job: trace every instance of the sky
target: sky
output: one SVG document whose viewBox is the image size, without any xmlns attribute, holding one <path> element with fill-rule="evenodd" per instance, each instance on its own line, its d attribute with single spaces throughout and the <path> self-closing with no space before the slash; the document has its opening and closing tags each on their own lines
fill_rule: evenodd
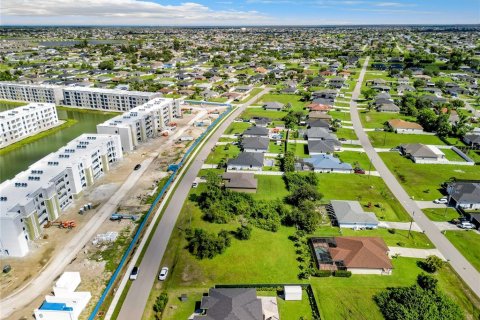
<svg viewBox="0 0 480 320">
<path fill-rule="evenodd" d="M 480 24 L 480 0 L 318 0 L 194 0 L 190 2 L 166 0 L 0 0 L 0 25 L 142 25 L 165 26 L 230 26 L 273 25 L 360 25 L 383 24 Z"/>
</svg>

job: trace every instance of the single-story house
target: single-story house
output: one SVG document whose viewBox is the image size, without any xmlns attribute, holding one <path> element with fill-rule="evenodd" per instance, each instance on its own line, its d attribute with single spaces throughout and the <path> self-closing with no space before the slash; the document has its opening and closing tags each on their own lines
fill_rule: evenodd
<svg viewBox="0 0 480 320">
<path fill-rule="evenodd" d="M 310 239 L 311 245 L 314 251 L 317 265 L 320 270 L 328 270 L 333 271 L 342 270 L 346 270 L 356 274 L 365 274 L 390 275 L 392 271 L 393 266 L 388 255 L 389 250 L 383 239 L 378 237 L 316 237 Z"/>
<path fill-rule="evenodd" d="M 243 138 L 254 137 L 268 137 L 269 133 L 269 129 L 264 127 L 257 126 L 253 126 L 248 128 L 243 132 L 242 136 Z"/>
<path fill-rule="evenodd" d="M 258 118 L 253 118 L 251 122 L 255 124 L 256 126 L 261 127 L 267 127 L 271 122 L 272 121 L 268 118 L 262 117 Z"/>
<path fill-rule="evenodd" d="M 268 150 L 270 139 L 265 137 L 247 137 L 242 139 L 242 143 L 241 143 L 243 151 L 248 152 L 259 152 L 264 153 L 268 151 Z"/>
<path fill-rule="evenodd" d="M 377 107 L 377 111 L 382 112 L 387 112 L 396 113 L 400 112 L 400 108 L 396 105 L 393 103 L 385 103 L 383 104 L 382 104 Z"/>
<path fill-rule="evenodd" d="M 331 110 L 333 106 L 329 105 L 312 102 L 306 106 L 306 110 L 307 109 L 311 111 L 316 111 L 327 112 Z"/>
<path fill-rule="evenodd" d="M 313 156 L 316 155 L 330 154 L 341 149 L 341 143 L 337 140 L 333 139 L 319 140 L 310 140 L 309 138 L 308 143 L 308 151 L 309 155 Z"/>
<path fill-rule="evenodd" d="M 284 106 L 284 104 L 279 102 L 266 102 L 263 106 L 264 109 L 266 110 L 270 110 L 279 111 L 283 110 Z"/>
<path fill-rule="evenodd" d="M 309 111 L 308 118 L 311 119 L 321 119 L 329 122 L 332 120 L 332 116 L 329 115 L 321 111 L 311 111 L 310 113 Z"/>
<path fill-rule="evenodd" d="M 261 300 L 257 296 L 255 288 L 211 288 L 208 295 L 202 297 L 200 307 L 202 314 L 193 316 L 193 320 L 224 320 L 228 319 L 257 320 L 264 320 L 264 317 Z"/>
<path fill-rule="evenodd" d="M 421 125 L 414 122 L 411 122 L 400 119 L 393 119 L 387 121 L 389 128 L 390 126 L 395 133 L 406 134 L 416 134 L 423 133 L 423 128 Z"/>
<path fill-rule="evenodd" d="M 338 158 L 332 155 L 328 154 L 315 154 L 309 158 L 301 159 L 295 164 L 296 170 L 308 171 L 312 171 L 320 173 L 350 173 L 354 170 L 350 164 L 341 162 Z M 314 142 L 325 142 L 320 140 Z"/>
<path fill-rule="evenodd" d="M 403 95 L 405 91 L 406 92 L 413 92 L 417 90 L 414 87 L 407 84 L 402 84 L 404 85 L 400 85 L 397 87 L 397 91 L 398 95 Z"/>
<path fill-rule="evenodd" d="M 329 131 L 328 129 L 320 127 L 315 127 L 307 129 L 306 135 L 308 140 L 337 140 L 336 136 Z"/>
<path fill-rule="evenodd" d="M 316 128 L 316 127 L 320 128 L 324 128 L 328 130 L 329 130 L 330 126 L 330 123 L 324 120 L 320 119 L 309 119 L 307 122 L 308 127 L 311 128 Z"/>
<path fill-rule="evenodd" d="M 471 223 L 473 223 L 476 227 L 476 228 L 480 230 L 480 213 L 470 213 L 469 215 L 469 219 Z"/>
<path fill-rule="evenodd" d="M 333 216 L 335 216 L 336 224 L 341 228 L 359 229 L 370 228 L 377 228 L 379 223 L 378 220 L 373 212 L 364 212 L 361 204 L 357 201 L 332 200 L 328 206 L 328 209 Z"/>
<path fill-rule="evenodd" d="M 256 193 L 258 183 L 253 173 L 244 172 L 240 173 L 234 172 L 226 172 L 222 175 L 222 179 L 226 188 L 235 191 L 252 193 Z"/>
<path fill-rule="evenodd" d="M 447 184 L 446 190 L 449 196 L 450 202 L 456 207 L 460 207 L 464 209 L 480 209 L 480 181 L 472 182 L 466 182 L 455 182 Z"/>
<path fill-rule="evenodd" d="M 244 170 L 261 171 L 263 166 L 264 160 L 264 154 L 259 152 L 241 152 L 237 157 L 228 161 L 227 166 L 227 171 L 234 170 Z"/>
<path fill-rule="evenodd" d="M 414 143 L 410 144 L 404 144 L 400 145 L 400 150 L 403 155 L 411 159 L 416 163 L 436 163 L 443 162 L 447 161 L 444 154 L 441 150 L 436 147 L 432 145 L 426 145 L 418 143 Z"/>
<path fill-rule="evenodd" d="M 476 133 L 471 133 L 467 134 L 463 137 L 463 141 L 468 145 L 473 147 L 476 148 L 480 147 L 480 132 Z"/>
</svg>

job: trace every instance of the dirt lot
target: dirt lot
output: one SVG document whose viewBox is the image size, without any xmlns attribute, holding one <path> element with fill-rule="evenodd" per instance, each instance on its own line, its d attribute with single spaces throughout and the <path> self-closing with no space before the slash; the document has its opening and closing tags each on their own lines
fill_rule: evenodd
<svg viewBox="0 0 480 320">
<path fill-rule="evenodd" d="M 179 137 L 188 135 L 196 138 L 206 129 L 190 126 L 194 119 L 210 117 L 204 109 L 196 108 L 189 114 L 185 114 L 183 118 L 177 121 L 177 129 L 168 137 L 158 137 L 143 144 L 133 152 L 126 154 L 124 160 L 116 164 L 108 174 L 102 177 L 68 208 L 60 218 L 62 220 L 75 220 L 77 226 L 73 229 L 61 229 L 55 226 L 45 229 L 44 237 L 32 243 L 32 251 L 25 259 L 12 258 L 2 259 L 2 265 L 8 264 L 12 265 L 12 272 L 0 276 L 0 297 L 3 298 L 25 285 L 43 269 L 59 249 L 63 243 L 68 242 L 75 233 L 82 232 L 82 228 L 91 217 L 96 214 L 99 207 L 117 191 L 128 176 L 136 164 L 149 157 L 155 158 L 135 186 L 121 202 L 117 211 L 125 213 L 140 215 L 148 210 L 149 204 L 145 203 L 145 198 L 153 194 L 158 182 L 167 175 L 166 170 L 168 164 L 177 162 L 186 150 L 191 141 L 178 143 Z M 79 271 L 83 281 L 77 291 L 91 291 L 92 299 L 87 309 L 91 310 L 98 299 L 111 273 L 105 271 L 106 262 L 99 259 L 100 251 L 107 249 L 109 245 L 95 246 L 89 240 L 89 244 L 84 247 L 70 263 L 65 271 Z M 99 228 L 97 234 L 113 231 L 120 233 L 124 231 L 127 238 L 131 236 L 137 224 L 131 220 L 113 221 L 106 220 Z M 12 315 L 9 319 L 33 319 L 32 311 L 41 304 L 44 295 L 49 294 L 51 289 L 48 289 L 27 307 L 23 310 Z M 81 216 L 78 212 L 80 207 L 90 202 L 95 206 Z M 83 317 L 89 316 L 87 312 L 82 312 Z"/>
</svg>

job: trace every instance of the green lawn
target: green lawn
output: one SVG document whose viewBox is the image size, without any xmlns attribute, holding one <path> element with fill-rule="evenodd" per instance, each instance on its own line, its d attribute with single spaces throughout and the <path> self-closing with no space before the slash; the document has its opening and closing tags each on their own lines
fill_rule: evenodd
<svg viewBox="0 0 480 320">
<path fill-rule="evenodd" d="M 412 161 L 403 157 L 397 153 L 384 152 L 379 154 L 390 170 L 396 177 L 399 182 L 403 185 L 408 194 L 414 196 L 416 200 L 433 200 L 442 196 L 441 189 L 441 184 L 453 177 L 461 179 L 480 179 L 480 171 L 477 166 L 440 165 L 420 164 L 413 163 Z"/>
<path fill-rule="evenodd" d="M 396 113 L 381 112 L 373 111 L 368 112 L 364 111 L 361 111 L 360 114 L 361 121 L 364 128 L 383 128 L 386 121 L 393 119 L 400 119 L 408 121 L 416 121 L 415 117 L 404 116 Z"/>
<path fill-rule="evenodd" d="M 311 309 L 307 295 L 305 291 L 303 291 L 302 296 L 302 301 L 287 301 L 277 296 L 277 302 L 279 311 L 279 315 L 280 319 L 303 319 L 311 319 L 312 315 Z"/>
<path fill-rule="evenodd" d="M 375 169 L 371 163 L 366 153 L 365 152 L 345 151 L 340 151 L 342 152 L 337 152 L 336 155 L 344 162 L 348 163 L 352 165 L 352 167 L 360 167 L 365 170 L 375 170 Z"/>
<path fill-rule="evenodd" d="M 394 267 L 393 274 L 389 276 L 371 275 L 354 275 L 350 278 L 315 278 L 311 280 L 319 305 L 322 319 L 327 320 L 353 319 L 378 320 L 384 319 L 379 309 L 373 300 L 373 296 L 388 287 L 401 286 L 409 286 L 415 284 L 417 275 L 423 271 L 417 265 L 417 259 L 405 258 L 400 257 L 392 260 Z M 446 294 L 459 304 L 470 319 L 477 318 L 480 312 L 474 304 L 480 305 L 478 298 L 472 303 L 467 297 L 464 291 L 462 290 L 464 286 L 448 266 L 446 266 L 438 272 L 436 276 L 439 281 L 438 285 L 443 291 Z"/>
<path fill-rule="evenodd" d="M 240 134 L 242 133 L 251 126 L 252 126 L 252 124 L 248 122 L 232 122 L 229 126 L 225 131 L 224 134 L 229 135 L 236 134 Z"/>
<path fill-rule="evenodd" d="M 285 186 L 282 176 L 257 175 L 256 175 L 256 180 L 257 178 L 258 184 L 257 193 L 253 195 L 255 199 L 260 200 L 267 200 L 282 199 L 288 195 L 288 191 Z"/>
<path fill-rule="evenodd" d="M 474 231 L 452 231 L 448 230 L 450 231 L 446 231 L 445 235 L 450 241 L 463 255 L 480 273 L 480 235 Z"/>
<path fill-rule="evenodd" d="M 256 95 L 260 93 L 263 89 L 261 88 L 253 88 L 249 94 L 239 102 L 238 103 L 243 103 L 247 102 Z M 236 103 L 238 102 L 234 102 Z"/>
<path fill-rule="evenodd" d="M 348 112 L 343 112 L 335 110 L 330 110 L 328 113 L 332 118 L 341 120 L 350 121 L 351 119 L 350 113 Z M 338 110 L 340 110 L 339 108 Z"/>
<path fill-rule="evenodd" d="M 339 139 L 342 138 L 349 140 L 357 140 L 358 138 L 356 135 L 355 131 L 353 129 L 343 128 L 339 128 L 335 133 Z"/>
<path fill-rule="evenodd" d="M 456 209 L 452 208 L 447 208 L 447 210 L 440 208 L 431 208 L 429 209 L 424 209 L 422 210 L 429 219 L 433 221 L 450 221 L 453 219 L 459 218 L 461 216 L 460 215 Z"/>
<path fill-rule="evenodd" d="M 451 161 L 464 162 L 466 161 L 457 153 L 451 149 L 441 149 L 441 150 L 445 155 L 446 158 Z"/>
<path fill-rule="evenodd" d="M 292 106 L 292 110 L 298 111 L 302 111 L 304 108 L 306 104 L 306 102 L 301 101 L 301 96 L 297 95 L 287 94 L 264 94 L 256 103 L 255 101 L 255 105 L 262 105 L 266 102 L 279 102 L 284 104 L 286 106 L 289 102 Z"/>
<path fill-rule="evenodd" d="M 393 195 L 380 177 L 364 175 L 350 174 L 319 174 L 319 191 L 324 195 L 323 202 L 327 202 L 330 200 L 357 200 L 364 206 L 371 202 L 372 208 L 365 208 L 365 211 L 371 211 L 375 213 L 380 220 L 391 221 L 409 221 L 409 217 L 407 213 Z M 376 205 L 382 205 L 378 208 Z"/>
<path fill-rule="evenodd" d="M 241 115 L 240 117 L 244 119 L 250 119 L 254 117 L 265 117 L 269 118 L 273 120 L 279 120 L 283 118 L 287 113 L 288 112 L 283 111 L 279 111 L 265 110 L 262 108 L 247 108 Z"/>
<path fill-rule="evenodd" d="M 289 151 L 293 151 L 297 157 L 304 158 L 310 157 L 308 153 L 308 146 L 307 144 L 297 143 L 289 143 L 288 145 L 288 149 Z"/>
<path fill-rule="evenodd" d="M 205 163 L 210 164 L 217 164 L 221 162 L 221 160 L 225 160 L 226 161 L 230 159 L 234 158 L 240 153 L 240 149 L 238 146 L 232 145 L 219 145 L 214 147 L 214 150 L 210 153 L 205 162 Z"/>
<path fill-rule="evenodd" d="M 283 154 L 285 150 L 285 143 L 283 140 L 280 145 L 277 145 L 275 141 L 270 141 L 269 144 L 268 152 L 270 153 L 274 153 Z"/>
<path fill-rule="evenodd" d="M 397 134 L 392 132 L 378 131 L 371 131 L 367 133 L 371 142 L 374 147 L 381 147 L 389 148 L 399 146 L 400 144 L 411 143 L 420 143 L 436 145 L 445 145 L 445 143 L 435 135 L 427 135 L 405 134 Z"/>
</svg>

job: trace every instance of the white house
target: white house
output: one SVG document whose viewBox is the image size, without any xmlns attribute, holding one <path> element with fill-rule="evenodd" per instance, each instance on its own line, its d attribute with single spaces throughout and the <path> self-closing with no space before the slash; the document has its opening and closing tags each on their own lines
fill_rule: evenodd
<svg viewBox="0 0 480 320">
<path fill-rule="evenodd" d="M 393 119 L 388 121 L 388 124 L 392 129 L 395 133 L 404 134 L 419 134 L 423 133 L 423 127 L 417 123 L 406 121 L 399 119 Z"/>
</svg>

